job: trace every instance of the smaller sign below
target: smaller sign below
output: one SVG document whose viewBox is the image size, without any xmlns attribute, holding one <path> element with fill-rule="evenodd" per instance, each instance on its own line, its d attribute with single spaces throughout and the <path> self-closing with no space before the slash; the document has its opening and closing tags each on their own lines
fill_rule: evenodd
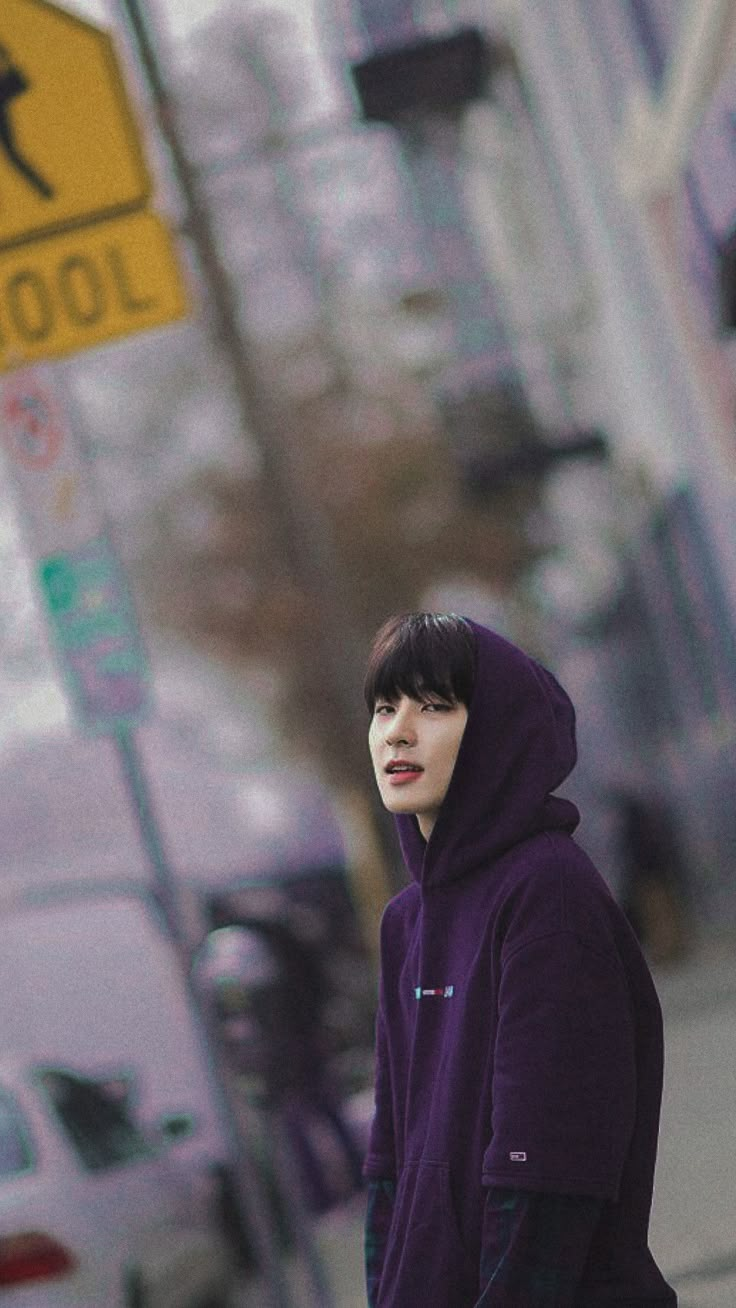
<svg viewBox="0 0 736 1308">
<path fill-rule="evenodd" d="M 25 521 L 26 540 L 36 558 L 60 551 L 72 550 L 95 538 L 104 528 L 104 519 L 95 494 L 91 466 L 85 457 L 83 443 L 75 439 L 66 415 L 61 394 L 48 375 L 49 369 L 37 368 L 14 373 L 0 384 L 0 439 L 8 464 L 8 471 L 14 482 Z"/>
<path fill-rule="evenodd" d="M 37 575 L 59 661 L 78 718 L 84 729 L 100 733 L 134 725 L 147 715 L 150 705 L 150 683 L 148 666 L 126 580 L 109 537 L 104 533 L 81 548 L 41 559 L 37 565 Z"/>
<path fill-rule="evenodd" d="M 0 253 L 0 373 L 41 360 L 59 357 L 186 317 L 189 307 L 171 232 L 159 215 L 143 211 Z"/>
</svg>

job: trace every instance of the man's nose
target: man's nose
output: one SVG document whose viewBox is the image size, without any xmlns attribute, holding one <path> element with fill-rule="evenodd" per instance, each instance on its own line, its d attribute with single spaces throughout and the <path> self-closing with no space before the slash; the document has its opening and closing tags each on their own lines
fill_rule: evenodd
<svg viewBox="0 0 736 1308">
<path fill-rule="evenodd" d="M 408 706 L 404 708 L 399 708 L 391 718 L 386 736 L 387 743 L 394 745 L 400 743 L 410 744 L 415 742 L 416 736 L 411 717 L 411 710 Z"/>
</svg>

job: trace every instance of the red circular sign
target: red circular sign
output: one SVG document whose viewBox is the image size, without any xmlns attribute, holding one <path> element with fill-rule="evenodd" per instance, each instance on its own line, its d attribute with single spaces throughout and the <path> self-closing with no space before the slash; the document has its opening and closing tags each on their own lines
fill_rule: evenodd
<svg viewBox="0 0 736 1308">
<path fill-rule="evenodd" d="M 62 428 L 56 411 L 50 398 L 28 384 L 15 388 L 6 388 L 2 401 L 3 436 L 8 453 L 14 461 L 30 471 L 44 471 L 53 465 L 59 454 L 62 442 Z"/>
</svg>

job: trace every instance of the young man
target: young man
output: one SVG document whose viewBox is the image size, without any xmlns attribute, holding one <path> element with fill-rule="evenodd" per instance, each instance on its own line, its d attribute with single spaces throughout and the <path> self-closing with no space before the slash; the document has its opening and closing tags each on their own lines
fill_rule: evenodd
<svg viewBox="0 0 736 1308">
<path fill-rule="evenodd" d="M 662 1022 L 653 982 L 632 931 L 592 864 L 570 836 L 579 818 L 573 803 L 552 794 L 574 767 L 576 755 L 573 706 L 550 673 L 510 643 L 470 621 L 449 615 L 416 614 L 389 620 L 376 637 L 366 678 L 371 754 L 381 798 L 395 817 L 411 883 L 390 902 L 383 916 L 376 1063 L 376 1108 L 364 1172 L 370 1182 L 365 1254 L 370 1308 L 674 1308 L 677 1299 L 655 1264 L 647 1243 L 662 1085 Z"/>
</svg>

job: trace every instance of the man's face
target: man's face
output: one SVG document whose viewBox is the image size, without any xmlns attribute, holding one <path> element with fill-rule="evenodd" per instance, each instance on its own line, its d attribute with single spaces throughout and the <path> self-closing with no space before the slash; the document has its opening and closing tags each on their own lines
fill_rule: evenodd
<svg viewBox="0 0 736 1308">
<path fill-rule="evenodd" d="M 433 827 L 450 782 L 468 715 L 465 704 L 446 701 L 433 694 L 418 700 L 403 694 L 395 701 L 378 700 L 375 705 L 369 732 L 369 747 L 380 795 L 387 809 L 395 814 L 416 814 L 422 835 L 427 839 Z"/>
</svg>

